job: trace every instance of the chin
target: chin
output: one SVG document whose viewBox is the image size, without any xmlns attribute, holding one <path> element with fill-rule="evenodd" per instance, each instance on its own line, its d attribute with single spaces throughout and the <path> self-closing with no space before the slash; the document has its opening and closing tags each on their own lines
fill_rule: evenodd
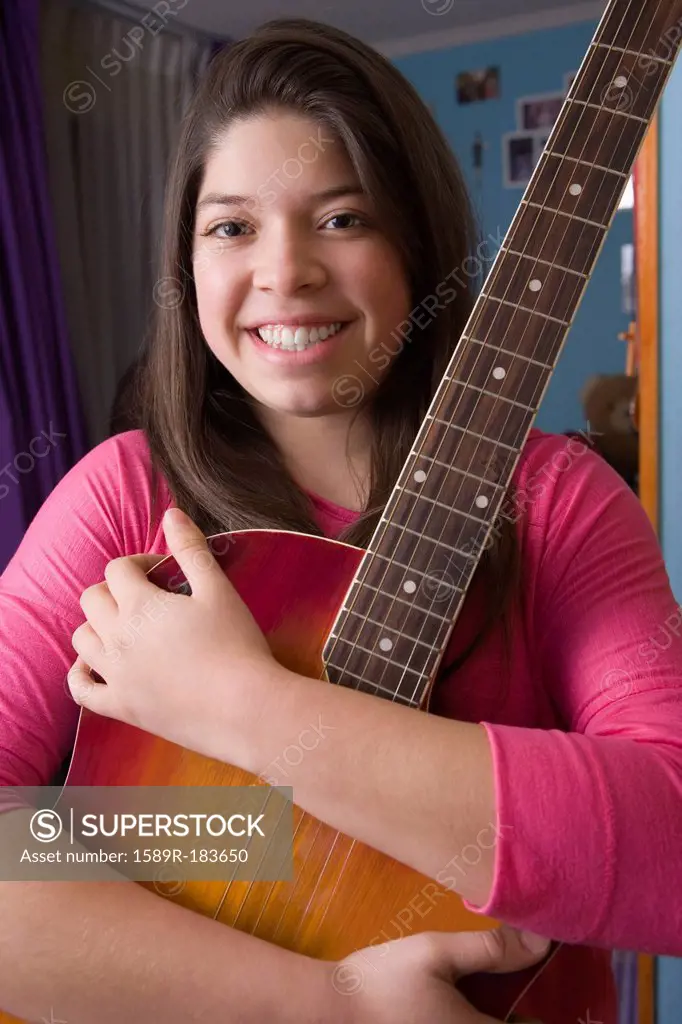
<svg viewBox="0 0 682 1024">
<path fill-rule="evenodd" d="M 301 417 L 308 417 L 312 418 L 331 415 L 344 411 L 329 390 L 323 394 L 304 394 L 281 396 L 271 396 L 261 395 L 259 401 L 268 408 L 280 414 Z"/>
</svg>

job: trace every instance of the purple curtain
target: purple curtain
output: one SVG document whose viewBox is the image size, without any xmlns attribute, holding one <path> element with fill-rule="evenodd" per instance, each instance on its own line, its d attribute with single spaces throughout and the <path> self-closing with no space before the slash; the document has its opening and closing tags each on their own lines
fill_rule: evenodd
<svg viewBox="0 0 682 1024">
<path fill-rule="evenodd" d="M 39 0 L 4 0 L 0 7 L 0 516 L 0 572 L 4 569 L 37 510 L 65 472 L 88 450 L 87 437 L 67 335 L 48 192 L 42 123 L 41 85 L 39 71 Z"/>
</svg>

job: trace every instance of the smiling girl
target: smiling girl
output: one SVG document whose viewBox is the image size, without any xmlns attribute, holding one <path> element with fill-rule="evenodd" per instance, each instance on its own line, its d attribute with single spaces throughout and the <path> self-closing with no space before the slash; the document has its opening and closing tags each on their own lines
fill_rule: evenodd
<svg viewBox="0 0 682 1024">
<path fill-rule="evenodd" d="M 678 613 L 654 533 L 633 493 L 597 455 L 577 441 L 532 430 L 513 476 L 520 514 L 508 517 L 492 549 L 485 552 L 446 652 L 427 715 L 346 686 L 326 685 L 280 666 L 251 613 L 208 551 L 206 534 L 267 527 L 368 545 L 472 308 L 477 282 L 470 270 L 477 240 L 461 174 L 446 142 L 418 95 L 388 61 L 346 34 L 314 22 L 278 21 L 216 55 L 186 119 L 168 184 L 159 304 L 138 397 L 142 425 L 99 444 L 60 482 L 36 516 L 2 579 L 0 589 L 0 782 L 6 786 L 47 785 L 72 746 L 81 705 L 258 775 L 313 721 L 329 724 L 325 739 L 282 778 L 306 812 L 434 879 L 446 865 L 465 904 L 509 925 L 497 933 L 402 939 L 351 999 L 331 984 L 332 968 L 217 924 L 131 885 L 0 883 L 0 1004 L 25 1019 L 53 1014 L 70 1022 L 298 1021 L 482 1024 L 492 1019 L 473 1008 L 453 986 L 463 972 L 526 969 L 547 949 L 540 935 L 566 943 L 548 984 L 534 982 L 531 1014 L 554 1024 L 617 1020 L 609 950 L 618 947 L 681 954 L 682 656 L 677 635 L 647 658 L 641 652 Z M 171 552 L 191 583 L 192 595 L 172 594 L 164 612 L 109 658 L 131 617 L 161 593 L 145 572 Z M 486 975 L 469 997 L 489 1014 L 504 1006 L 505 975 Z M 531 932 L 529 952 L 510 928 Z"/>
</svg>

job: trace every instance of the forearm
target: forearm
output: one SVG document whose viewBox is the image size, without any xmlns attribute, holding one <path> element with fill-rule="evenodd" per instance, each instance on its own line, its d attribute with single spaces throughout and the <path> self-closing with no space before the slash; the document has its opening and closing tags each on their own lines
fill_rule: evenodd
<svg viewBox="0 0 682 1024">
<path fill-rule="evenodd" d="M 328 966 L 235 930 L 179 906 L 131 882 L 44 882 L 0 882 L 0 1007 L 23 1020 L 62 1020 L 74 1024 L 147 1024 L 157 1020 L 169 1024 L 188 1024 L 192 1021 L 244 1024 L 320 1022 L 334 1020 L 334 994 Z M 30 812 L 16 811 L 3 816 L 3 831 L 10 817 L 29 820 Z"/>
<path fill-rule="evenodd" d="M 287 672 L 274 686 L 272 679 L 264 679 L 261 699 L 245 702 L 244 719 L 227 727 L 224 758 L 276 784 L 293 786 L 295 803 L 328 824 L 434 878 L 446 872 L 450 884 L 474 904 L 484 904 L 492 886 L 496 840 L 496 806 L 492 756 L 484 727 L 423 713 L 355 691 Z M 473 845 L 476 849 L 462 859 L 463 851 Z"/>
</svg>

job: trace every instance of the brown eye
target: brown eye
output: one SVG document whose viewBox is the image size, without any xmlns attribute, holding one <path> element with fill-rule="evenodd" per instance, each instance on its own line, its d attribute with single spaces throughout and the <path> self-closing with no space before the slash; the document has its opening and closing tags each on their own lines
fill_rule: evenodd
<svg viewBox="0 0 682 1024">
<path fill-rule="evenodd" d="M 232 220 L 230 221 L 222 222 L 214 226 L 204 233 L 207 237 L 230 238 L 240 237 L 240 233 L 235 233 L 223 234 L 221 229 L 230 229 L 234 228 L 239 229 L 243 229 L 247 228 L 247 225 L 239 221 Z"/>
<path fill-rule="evenodd" d="M 327 226 L 333 221 L 342 221 L 350 219 L 356 222 L 355 224 L 342 224 L 340 228 L 347 227 L 353 227 L 363 224 L 362 220 L 358 215 L 350 213 L 340 213 L 332 216 L 326 223 Z"/>
</svg>

